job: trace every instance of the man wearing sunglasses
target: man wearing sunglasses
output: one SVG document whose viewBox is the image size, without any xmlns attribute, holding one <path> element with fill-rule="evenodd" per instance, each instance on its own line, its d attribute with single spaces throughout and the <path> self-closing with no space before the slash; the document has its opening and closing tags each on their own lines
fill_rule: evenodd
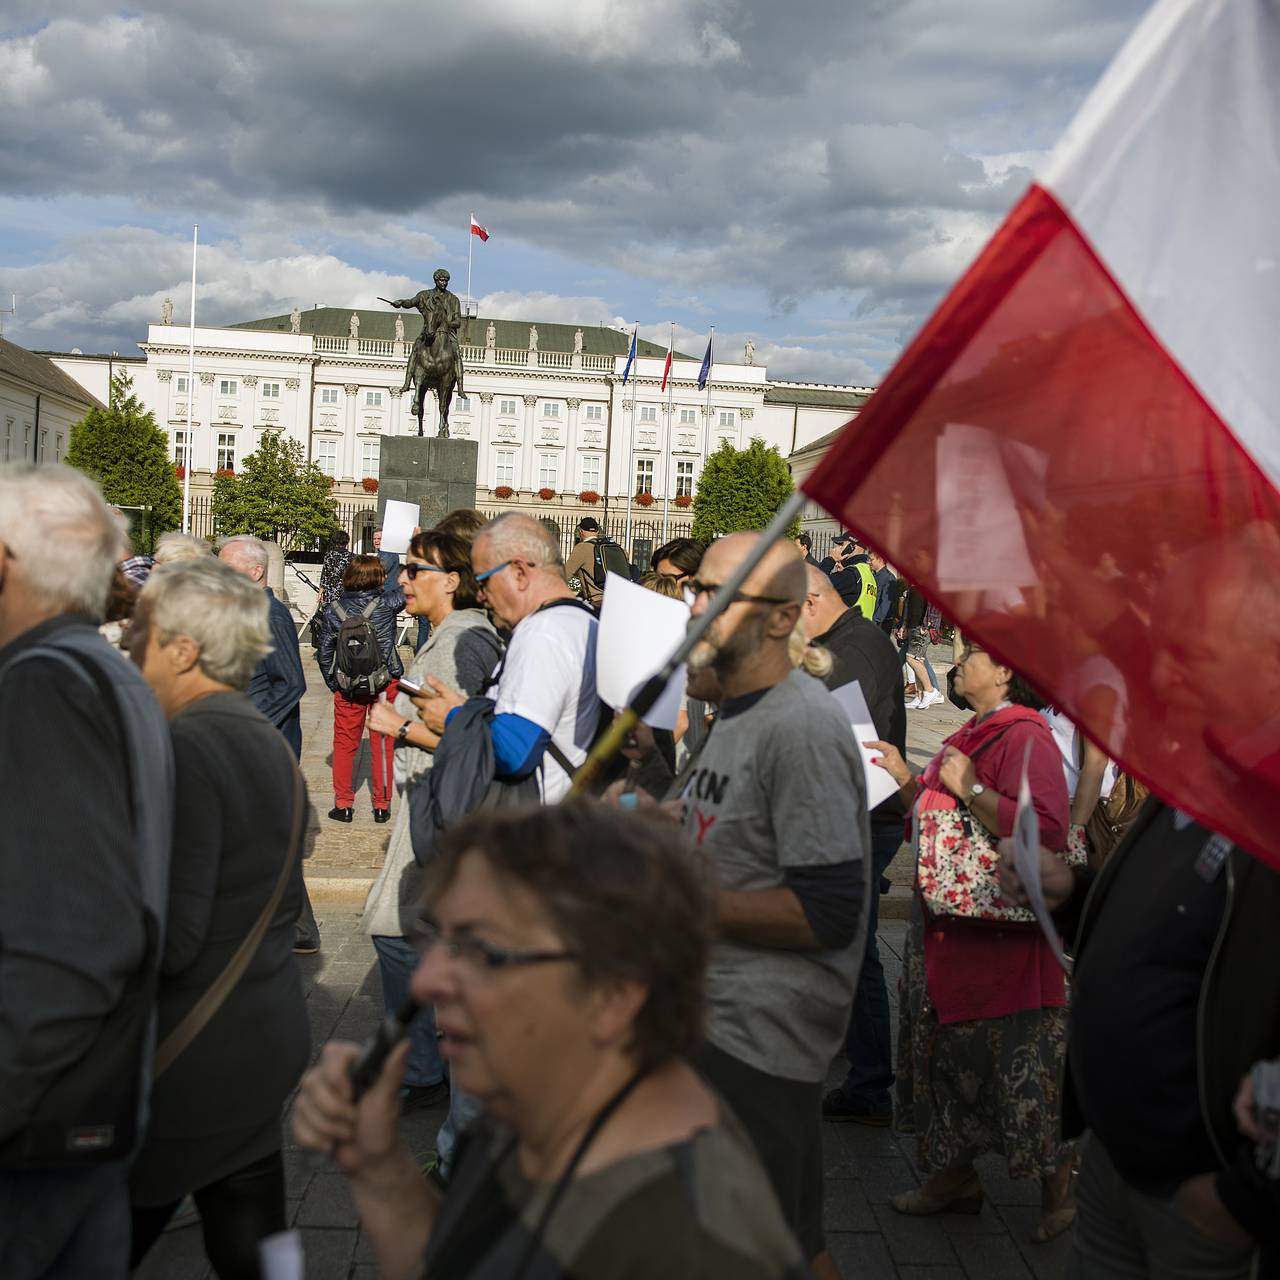
<svg viewBox="0 0 1280 1280">
<path fill-rule="evenodd" d="M 557 538 L 536 520 L 515 513 L 497 518 L 479 531 L 472 545 L 472 563 L 481 599 L 497 628 L 511 633 L 507 651 L 495 674 L 496 686 L 492 734 L 497 777 L 505 781 L 528 777 L 540 769 L 540 792 L 545 803 L 559 801 L 569 790 L 572 772 L 584 761 L 600 721 L 601 705 L 595 691 L 596 614 L 573 595 L 565 580 L 563 559 Z M 429 730 L 444 734 L 450 717 L 464 701 L 463 695 L 430 678 L 432 696 L 414 699 Z"/>
<path fill-rule="evenodd" d="M 740 1118 L 761 1154 L 785 1214 L 819 1280 L 839 1275 L 821 1234 L 822 1168 L 820 1108 L 825 1075 L 842 1042 L 857 981 L 869 900 L 870 859 L 865 783 L 851 728 L 822 683 L 792 666 L 788 651 L 807 590 L 805 563 L 793 543 L 778 542 L 749 576 L 691 656 L 691 667 L 714 669 L 720 688 L 720 718 L 683 790 L 685 828 L 720 870 L 719 939 L 708 968 L 708 1038 L 696 1062 Z M 687 582 L 695 618 L 706 612 L 714 593 L 754 549 L 758 534 L 740 533 L 721 539 L 708 550 L 695 577 Z"/>
</svg>

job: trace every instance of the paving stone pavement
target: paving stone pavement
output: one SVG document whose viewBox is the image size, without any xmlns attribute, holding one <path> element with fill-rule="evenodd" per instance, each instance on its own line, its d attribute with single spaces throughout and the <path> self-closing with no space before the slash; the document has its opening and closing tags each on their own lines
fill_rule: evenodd
<svg viewBox="0 0 1280 1280">
<path fill-rule="evenodd" d="M 988 1199 L 979 1217 L 901 1218 L 888 1207 L 891 1194 L 922 1182 L 914 1158 L 913 1143 L 886 1130 L 831 1122 L 824 1125 L 826 1228 L 834 1257 L 848 1280 L 1059 1280 L 1065 1273 L 1066 1237 L 1046 1246 L 1030 1244 L 1028 1236 L 1037 1218 L 1038 1187 L 1008 1180 L 1000 1159 L 989 1157 L 978 1163 Z M 357 909 L 343 902 L 317 906 L 324 943 L 320 955 L 299 958 L 315 1054 L 327 1039 L 364 1040 L 373 1030 L 382 1010 L 376 962 Z M 345 1181 L 324 1158 L 298 1149 L 286 1138 L 288 1222 L 301 1232 L 307 1260 L 306 1280 L 372 1280 L 378 1273 L 372 1252 L 362 1237 Z M 140 1280 L 208 1280 L 212 1275 L 205 1259 L 198 1224 L 164 1234 L 135 1276 Z M 444 1107 L 405 1116 L 401 1130 L 410 1149 L 421 1156 L 432 1150 Z M 896 993 L 905 925 L 897 920 L 884 922 L 879 935 L 896 1027 Z M 831 1083 L 842 1078 L 843 1062 L 834 1065 Z"/>
</svg>

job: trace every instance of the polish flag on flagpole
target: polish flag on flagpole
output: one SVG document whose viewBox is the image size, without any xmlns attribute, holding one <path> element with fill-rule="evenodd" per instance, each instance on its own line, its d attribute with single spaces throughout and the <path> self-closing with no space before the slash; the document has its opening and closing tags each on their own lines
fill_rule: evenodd
<svg viewBox="0 0 1280 1280">
<path fill-rule="evenodd" d="M 924 590 L 966 635 L 1010 662 L 1109 753 L 1168 802 L 1280 868 L 1280 363 L 1274 351 L 1280 318 L 1280 18 L 1271 0 L 1158 0 L 1112 63 L 1036 181 L 803 487 L 807 495 L 854 528 Z"/>
<path fill-rule="evenodd" d="M 470 233 L 480 238 L 485 243 L 490 237 L 486 229 L 476 221 L 473 214 L 470 219 Z"/>
<path fill-rule="evenodd" d="M 665 360 L 660 392 L 665 392 L 667 388 L 669 378 L 671 373 L 673 356 L 673 333 Z"/>
</svg>

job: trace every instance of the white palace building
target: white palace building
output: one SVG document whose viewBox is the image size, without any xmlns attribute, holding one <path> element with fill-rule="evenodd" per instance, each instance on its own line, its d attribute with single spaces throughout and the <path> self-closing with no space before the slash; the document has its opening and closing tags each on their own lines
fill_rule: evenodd
<svg viewBox="0 0 1280 1280">
<path fill-rule="evenodd" d="M 701 360 L 676 353 L 670 397 L 660 389 L 666 350 L 643 340 L 632 376 L 622 384 L 630 335 L 612 328 L 480 319 L 467 321 L 462 332 L 466 397 L 456 397 L 450 412 L 451 435 L 478 442 L 477 503 L 486 511 L 511 507 L 560 518 L 624 511 L 629 500 L 645 516 L 684 517 L 706 455 L 727 441 L 739 448 L 758 436 L 787 458 L 837 430 L 854 415 L 873 389 L 776 380 L 759 364 L 716 360 L 706 391 L 696 386 Z M 137 395 L 169 433 L 175 464 L 192 463 L 192 492 L 207 495 L 216 471 L 236 468 L 270 430 L 298 439 L 306 457 L 332 478 L 338 501 L 374 505 L 381 436 L 416 432 L 410 396 L 399 394 L 407 358 L 421 321 L 417 314 L 318 307 L 226 327 L 195 327 L 195 380 L 188 385 L 188 328 L 171 324 L 150 324 L 141 357 L 48 353 L 53 362 L 105 402 L 111 372 L 127 366 Z M 423 425 L 429 435 L 438 429 L 438 409 L 429 393 Z M 188 403 L 192 403 L 192 443 L 186 441 Z"/>
</svg>

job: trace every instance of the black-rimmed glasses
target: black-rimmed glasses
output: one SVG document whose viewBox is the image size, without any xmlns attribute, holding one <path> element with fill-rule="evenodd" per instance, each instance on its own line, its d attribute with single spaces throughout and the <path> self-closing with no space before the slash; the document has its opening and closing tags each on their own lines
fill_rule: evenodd
<svg viewBox="0 0 1280 1280">
<path fill-rule="evenodd" d="M 578 958 L 577 953 L 566 950 L 526 950 L 502 948 L 467 931 L 446 935 L 434 919 L 424 913 L 414 922 L 413 943 L 421 956 L 425 956 L 438 945 L 443 946 L 447 957 L 481 974 L 492 974 L 501 970 L 554 962 L 572 961 Z"/>
<path fill-rule="evenodd" d="M 742 602 L 758 604 L 781 605 L 793 603 L 791 600 L 754 594 L 739 590 L 733 593 L 730 603 Z M 714 596 L 720 589 L 723 584 L 715 583 L 707 583 L 691 578 L 684 583 L 684 589 L 692 594 L 693 601 L 702 595 Z"/>
<path fill-rule="evenodd" d="M 408 562 L 401 566 L 401 570 L 412 582 L 420 573 L 448 573 L 452 571 L 431 564 L 415 562 Z"/>
</svg>

